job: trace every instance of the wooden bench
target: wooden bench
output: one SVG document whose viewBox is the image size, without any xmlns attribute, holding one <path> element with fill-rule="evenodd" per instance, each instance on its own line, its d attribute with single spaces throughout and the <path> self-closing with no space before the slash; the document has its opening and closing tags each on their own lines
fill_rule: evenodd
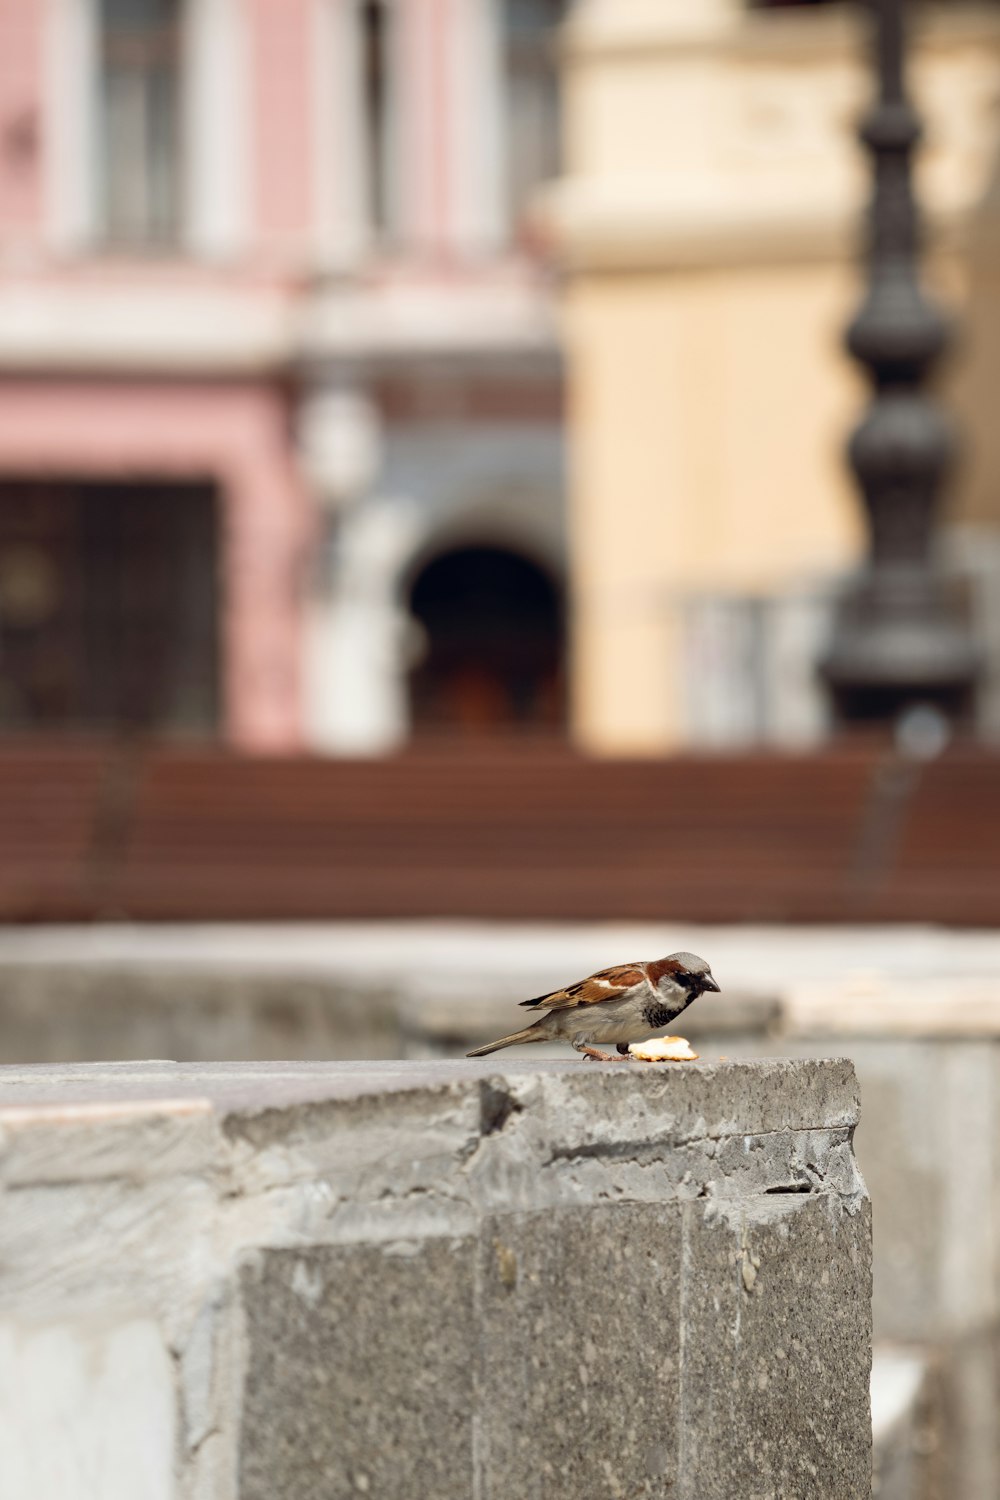
<svg viewBox="0 0 1000 1500">
<path fill-rule="evenodd" d="M 846 745 L 803 757 L 764 753 L 629 762 L 587 760 L 560 744 L 523 742 L 424 746 L 384 760 L 344 761 L 310 757 L 242 757 L 218 750 L 149 744 L 9 740 L 0 747 L 0 920 L 60 920 L 111 917 L 145 920 L 433 917 L 759 921 L 913 920 L 992 925 L 1000 921 L 1000 757 L 981 749 L 956 749 L 924 768 L 899 762 L 876 744 Z"/>
</svg>

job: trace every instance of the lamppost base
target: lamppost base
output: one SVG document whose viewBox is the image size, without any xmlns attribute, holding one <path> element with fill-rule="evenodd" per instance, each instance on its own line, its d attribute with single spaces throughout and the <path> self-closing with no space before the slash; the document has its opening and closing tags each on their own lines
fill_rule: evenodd
<svg viewBox="0 0 1000 1500">
<path fill-rule="evenodd" d="M 908 709 L 920 705 L 933 706 L 954 723 L 970 722 L 982 666 L 981 655 L 973 641 L 965 600 L 941 580 L 922 572 L 890 578 L 869 576 L 841 601 L 831 648 L 820 664 L 820 672 L 832 695 L 835 713 L 840 722 L 891 725 Z"/>
</svg>

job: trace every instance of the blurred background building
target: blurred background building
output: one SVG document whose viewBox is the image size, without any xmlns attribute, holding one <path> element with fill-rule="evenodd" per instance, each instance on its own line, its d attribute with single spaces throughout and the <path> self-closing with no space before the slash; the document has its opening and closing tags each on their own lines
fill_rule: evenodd
<svg viewBox="0 0 1000 1500">
<path fill-rule="evenodd" d="M 56 732 L 93 727 L 218 736 L 239 749 L 377 752 L 400 744 L 414 728 L 535 724 L 558 729 L 564 722 L 562 384 L 550 277 L 533 247 L 525 213 L 533 189 L 557 171 L 556 0 L 520 0 L 507 6 L 434 0 L 4 0 L 0 10 L 0 363 L 0 725 Z"/>
<path fill-rule="evenodd" d="M 566 172 L 549 202 L 568 279 L 565 314 L 572 466 L 570 521 L 574 607 L 574 724 L 579 741 L 597 752 L 653 753 L 684 746 L 817 743 L 828 731 L 828 708 L 814 669 L 829 626 L 829 599 L 863 554 L 862 512 L 843 458 L 843 443 L 865 399 L 841 338 L 859 298 L 856 264 L 870 165 L 854 143 L 854 126 L 872 94 L 861 5 L 751 5 L 732 0 L 585 0 L 566 29 Z M 996 6 L 908 6 L 918 24 L 911 82 L 928 131 L 917 184 L 936 250 L 929 278 L 964 318 L 962 347 L 944 394 L 967 437 L 969 459 L 946 516 L 948 548 L 976 576 L 978 623 L 990 659 L 980 703 L 980 729 L 997 730 L 998 535 L 1000 462 L 993 405 L 998 337 L 995 186 L 1000 119 L 1000 31 Z"/>
<path fill-rule="evenodd" d="M 94 728 L 214 738 L 241 750 L 379 755 L 426 733 L 565 732 L 589 752 L 649 754 L 683 746 L 816 743 L 829 726 L 814 672 L 834 588 L 860 557 L 862 523 L 840 452 L 862 396 L 839 342 L 857 294 L 857 223 L 868 186 L 852 126 L 870 85 L 849 5 L 751 5 L 731 0 L 160 0 L 0 0 L 0 728 L 59 734 Z M 964 343 L 946 392 L 969 438 L 969 459 L 952 498 L 947 541 L 972 576 L 990 664 L 980 728 L 1000 729 L 1000 437 L 991 411 L 1000 338 L 993 195 L 1000 116 L 1000 16 L 995 5 L 954 3 L 926 15 L 916 55 L 915 88 L 929 126 L 920 187 L 934 230 L 934 277 L 964 317 Z"/>
</svg>

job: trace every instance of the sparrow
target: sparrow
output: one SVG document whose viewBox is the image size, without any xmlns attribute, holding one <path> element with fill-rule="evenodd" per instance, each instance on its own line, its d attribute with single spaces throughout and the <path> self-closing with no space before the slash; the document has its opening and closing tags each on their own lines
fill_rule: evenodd
<svg viewBox="0 0 1000 1500">
<path fill-rule="evenodd" d="M 689 952 L 677 952 L 659 960 L 611 966 L 564 988 L 519 1003 L 535 1011 L 546 1006 L 548 1013 L 527 1027 L 465 1054 L 470 1057 L 484 1056 L 510 1045 L 565 1039 L 587 1058 L 611 1062 L 629 1057 L 628 1045 L 669 1025 L 700 993 L 721 991 L 705 960 Z M 619 1058 L 600 1050 L 595 1043 L 615 1043 Z"/>
</svg>

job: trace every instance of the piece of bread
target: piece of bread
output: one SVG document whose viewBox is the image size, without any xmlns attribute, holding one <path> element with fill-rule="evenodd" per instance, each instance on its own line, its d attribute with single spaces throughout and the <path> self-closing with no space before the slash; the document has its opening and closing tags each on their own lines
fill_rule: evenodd
<svg viewBox="0 0 1000 1500">
<path fill-rule="evenodd" d="M 637 1060 L 649 1062 L 678 1062 L 698 1059 L 698 1054 L 693 1051 L 686 1038 L 674 1036 L 660 1038 L 654 1038 L 647 1041 L 630 1044 L 628 1049 L 631 1057 Z"/>
</svg>

